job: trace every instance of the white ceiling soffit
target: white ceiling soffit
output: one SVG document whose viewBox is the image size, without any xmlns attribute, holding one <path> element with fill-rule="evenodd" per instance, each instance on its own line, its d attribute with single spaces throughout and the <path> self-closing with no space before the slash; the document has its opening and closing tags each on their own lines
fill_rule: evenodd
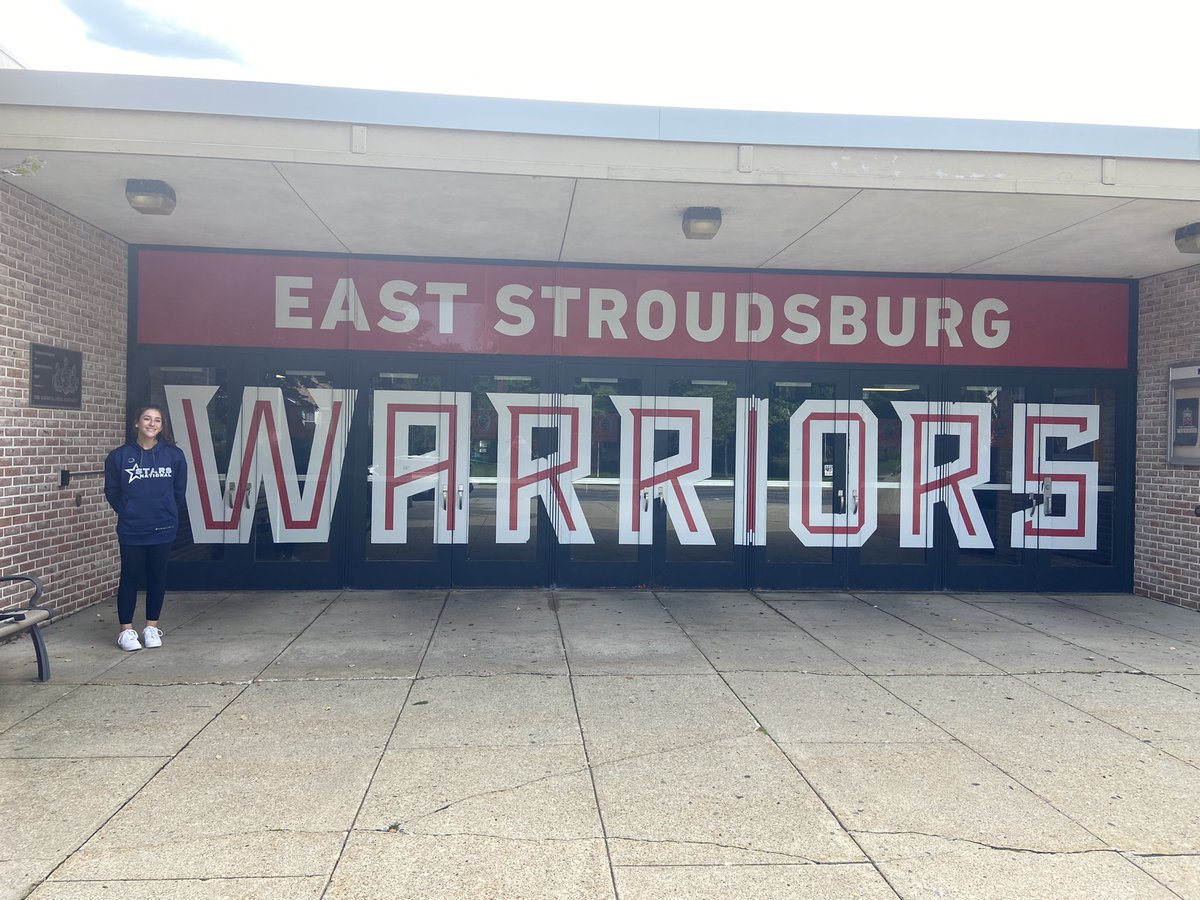
<svg viewBox="0 0 1200 900">
<path fill-rule="evenodd" d="M 277 164 L 279 173 L 347 252 L 366 254 L 549 260 L 557 258 L 570 211 L 573 179 L 532 176 Z"/>
<path fill-rule="evenodd" d="M 131 244 L 616 264 L 1137 278 L 1187 266 L 1193 261 L 1175 251 L 1173 230 L 1200 218 L 1200 201 L 1033 194 L 895 190 L 560 178 L 195 158 L 48 151 L 40 154 L 46 165 L 38 175 L 16 184 Z M 141 216 L 123 200 L 126 178 L 164 179 L 175 188 L 180 203 L 172 216 Z M 721 207 L 724 225 L 712 241 L 686 240 L 680 226 L 683 209 L 693 205 Z"/>
</svg>

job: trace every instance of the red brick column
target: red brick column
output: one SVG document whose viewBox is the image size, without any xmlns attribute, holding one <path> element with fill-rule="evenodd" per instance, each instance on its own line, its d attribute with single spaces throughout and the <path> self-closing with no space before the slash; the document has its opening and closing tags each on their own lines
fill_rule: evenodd
<svg viewBox="0 0 1200 900">
<path fill-rule="evenodd" d="M 1137 404 L 1137 463 L 1134 554 L 1134 588 L 1136 593 L 1193 609 L 1200 609 L 1200 518 L 1194 513 L 1200 502 L 1200 466 L 1172 466 L 1167 464 L 1167 370 L 1171 364 L 1200 359 L 1200 265 L 1145 279 L 1140 285 L 1139 335 L 1139 380 Z"/>
<path fill-rule="evenodd" d="M 124 435 L 128 268 L 126 244 L 21 190 L 18 180 L 0 177 L 0 573 L 30 573 L 46 582 L 46 600 L 61 613 L 112 598 L 119 568 L 113 516 L 103 497 L 102 477 L 81 479 L 60 490 L 59 470 L 90 471 L 102 469 L 105 455 Z M 82 410 L 37 409 L 29 405 L 29 355 L 31 342 L 83 353 Z M 6 588 L 0 595 L 0 606 L 11 606 L 26 590 Z"/>
</svg>

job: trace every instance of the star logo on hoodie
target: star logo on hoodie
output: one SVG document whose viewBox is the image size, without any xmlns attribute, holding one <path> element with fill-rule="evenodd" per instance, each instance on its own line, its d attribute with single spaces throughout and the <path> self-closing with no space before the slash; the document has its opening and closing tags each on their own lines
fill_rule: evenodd
<svg viewBox="0 0 1200 900">
<path fill-rule="evenodd" d="M 128 468 L 124 470 L 129 476 L 128 483 L 132 483 L 136 480 L 145 478 L 172 477 L 173 473 L 172 467 L 153 467 L 143 468 L 135 464 L 132 468 Z"/>
</svg>

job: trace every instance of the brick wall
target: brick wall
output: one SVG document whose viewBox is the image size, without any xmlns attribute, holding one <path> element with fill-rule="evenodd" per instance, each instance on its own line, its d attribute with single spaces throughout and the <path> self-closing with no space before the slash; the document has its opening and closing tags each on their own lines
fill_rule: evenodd
<svg viewBox="0 0 1200 900">
<path fill-rule="evenodd" d="M 58 470 L 91 471 L 102 469 L 106 454 L 124 435 L 127 291 L 127 249 L 125 243 L 47 204 L 0 177 L 0 573 L 30 573 L 44 578 L 47 602 L 63 614 L 114 596 L 118 569 L 118 554 L 112 513 L 103 498 L 103 478 L 83 478 L 60 490 Z M 30 342 L 83 352 L 82 410 L 35 409 L 29 405 L 29 348 Z M 0 590 L 0 606 L 10 606 L 29 589 Z"/>
<path fill-rule="evenodd" d="M 1200 466 L 1171 466 L 1167 464 L 1167 369 L 1171 364 L 1200 359 L 1200 265 L 1147 279 L 1141 283 L 1139 322 L 1139 381 L 1137 407 L 1137 467 L 1134 564 L 1134 586 L 1137 594 L 1200 610 L 1200 519 L 1194 513 L 1200 502 Z"/>
</svg>

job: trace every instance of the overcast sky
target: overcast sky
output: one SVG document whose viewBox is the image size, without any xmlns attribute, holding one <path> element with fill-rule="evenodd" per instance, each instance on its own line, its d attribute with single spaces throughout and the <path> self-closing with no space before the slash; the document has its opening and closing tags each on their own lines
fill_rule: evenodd
<svg viewBox="0 0 1200 900">
<path fill-rule="evenodd" d="M 1200 103 L 1195 94 L 1200 4 L 1178 0 L 1146 0 L 1121 4 L 1076 0 L 1005 0 L 998 2 L 777 0 L 717 3 L 707 0 L 488 0 L 338 0 L 300 4 L 270 0 L 0 0 L 0 46 L 26 68 L 204 77 L 459 94 L 631 104 L 809 112 L 1029 120 L 1200 128 Z"/>
</svg>

